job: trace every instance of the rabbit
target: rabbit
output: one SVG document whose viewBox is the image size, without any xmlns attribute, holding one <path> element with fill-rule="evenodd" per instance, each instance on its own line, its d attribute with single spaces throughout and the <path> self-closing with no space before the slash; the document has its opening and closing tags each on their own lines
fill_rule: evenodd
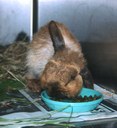
<svg viewBox="0 0 117 128">
<path fill-rule="evenodd" d="M 94 89 L 93 88 L 93 80 L 90 72 L 87 67 L 87 63 L 82 52 L 81 46 L 79 42 L 72 34 L 68 29 L 66 26 L 61 23 L 54 21 L 50 21 L 47 25 L 43 26 L 36 34 L 33 39 L 32 43 L 30 44 L 26 59 L 26 64 L 28 68 L 28 71 L 26 76 L 28 89 L 29 88 L 34 92 L 41 92 L 41 90 L 47 90 L 48 94 L 53 97 L 64 98 L 72 98 L 76 96 L 81 90 L 83 86 Z"/>
</svg>

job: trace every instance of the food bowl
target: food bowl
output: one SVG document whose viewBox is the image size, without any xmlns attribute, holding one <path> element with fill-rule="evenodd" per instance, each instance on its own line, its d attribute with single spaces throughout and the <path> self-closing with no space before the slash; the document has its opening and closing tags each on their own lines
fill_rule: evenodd
<svg viewBox="0 0 117 128">
<path fill-rule="evenodd" d="M 77 96 L 83 96 L 81 97 L 87 96 L 87 97 L 91 96 L 94 97 L 95 95 L 100 97 L 99 98 L 95 100 L 84 102 L 70 102 L 58 101 L 52 100 L 52 98 L 48 96 L 47 92 L 45 91 L 44 90 L 41 94 L 42 99 L 48 107 L 52 109 L 53 110 L 65 112 L 87 112 L 95 109 L 100 103 L 103 99 L 103 95 L 99 92 L 95 90 L 86 88 L 82 88 L 82 89 L 79 95 Z"/>
</svg>

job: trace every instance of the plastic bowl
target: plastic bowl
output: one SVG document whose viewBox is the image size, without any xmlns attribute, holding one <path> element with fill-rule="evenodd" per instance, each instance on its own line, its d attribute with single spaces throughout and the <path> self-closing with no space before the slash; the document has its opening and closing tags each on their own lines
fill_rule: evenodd
<svg viewBox="0 0 117 128">
<path fill-rule="evenodd" d="M 52 109 L 53 110 L 65 112 L 77 112 L 75 113 L 80 112 L 87 112 L 95 109 L 100 103 L 103 99 L 103 97 L 101 93 L 97 91 L 92 89 L 82 88 L 82 89 L 79 95 L 84 96 L 92 96 L 97 95 L 95 96 L 100 96 L 100 98 L 96 100 L 85 102 L 74 102 L 76 103 L 71 102 L 67 102 L 65 101 L 66 102 L 59 101 L 55 101 L 51 99 L 48 95 L 46 91 L 43 91 L 41 94 L 42 99 L 48 107 Z"/>
</svg>

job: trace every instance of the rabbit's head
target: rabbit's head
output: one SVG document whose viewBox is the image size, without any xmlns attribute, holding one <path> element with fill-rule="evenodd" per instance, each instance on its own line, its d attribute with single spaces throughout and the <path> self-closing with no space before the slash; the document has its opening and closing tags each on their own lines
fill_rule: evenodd
<svg viewBox="0 0 117 128">
<path fill-rule="evenodd" d="M 42 75 L 41 80 L 43 88 L 47 90 L 48 94 L 53 97 L 63 98 L 68 97 L 68 98 L 75 97 L 80 91 L 82 87 L 83 81 L 81 75 L 79 74 L 80 70 L 80 68 L 73 62 L 68 61 L 64 58 L 64 52 L 59 55 L 63 55 L 58 58 L 57 59 L 55 54 L 54 58 L 51 60 L 49 62 L 46 66 L 46 67 Z M 72 59 L 70 60 L 72 61 Z M 64 60 L 61 60 L 62 59 Z"/>
<path fill-rule="evenodd" d="M 53 97 L 64 98 L 68 97 L 69 98 L 75 97 L 80 91 L 82 87 L 83 83 L 82 77 L 81 77 L 80 73 L 83 57 L 84 56 L 79 57 L 78 53 L 76 51 L 72 51 L 65 47 L 64 39 L 60 31 L 55 22 L 51 22 L 49 25 L 49 30 L 52 41 L 55 49 L 55 53 L 54 55 L 47 64 L 43 73 L 41 77 L 41 80 L 42 88 L 46 89 L 49 95 Z"/>
</svg>

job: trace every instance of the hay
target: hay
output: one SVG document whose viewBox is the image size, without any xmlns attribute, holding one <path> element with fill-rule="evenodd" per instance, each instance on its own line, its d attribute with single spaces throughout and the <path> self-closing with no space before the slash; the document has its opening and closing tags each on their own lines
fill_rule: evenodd
<svg viewBox="0 0 117 128">
<path fill-rule="evenodd" d="M 8 71 L 12 72 L 17 78 L 21 80 L 25 80 L 24 76 L 26 71 L 25 62 L 26 54 L 29 42 L 25 42 L 19 41 L 17 42 L 15 42 L 10 45 L 3 47 L 5 46 L 0 46 L 0 80 L 7 79 L 14 79 L 12 75 L 11 74 L 10 75 Z"/>
</svg>

